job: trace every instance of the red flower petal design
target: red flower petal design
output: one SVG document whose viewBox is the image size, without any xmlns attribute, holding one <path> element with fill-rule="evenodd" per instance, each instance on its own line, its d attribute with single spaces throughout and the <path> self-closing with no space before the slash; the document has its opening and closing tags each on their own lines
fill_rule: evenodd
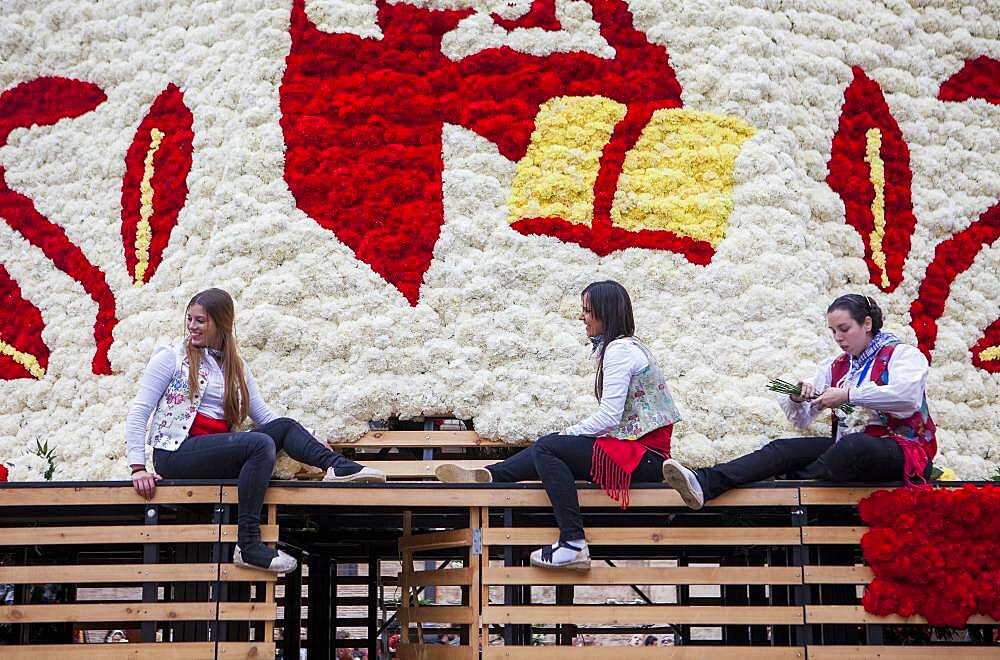
<svg viewBox="0 0 1000 660">
<path fill-rule="evenodd" d="M 990 245 L 1000 237 L 1000 203 L 986 211 L 967 228 L 939 244 L 918 290 L 918 294 L 910 308 L 911 323 L 918 340 L 918 346 L 929 359 L 937 338 L 937 321 L 943 315 L 944 307 L 950 293 L 950 287 L 956 277 L 969 268 L 983 247 Z"/>
<path fill-rule="evenodd" d="M 291 47 L 280 92 L 281 122 L 286 144 L 285 178 L 299 208 L 326 229 L 330 230 L 415 306 L 443 222 L 441 133 L 444 122 L 464 126 L 495 143 L 503 156 L 514 161 L 524 157 L 541 103 L 556 96 L 604 95 L 641 113 L 681 105 L 681 90 L 662 46 L 653 45 L 633 27 L 631 14 L 624 0 L 591 0 L 593 14 L 605 39 L 616 49 L 615 60 L 604 59 L 580 52 L 535 56 L 504 48 L 488 49 L 454 63 L 440 52 L 441 37 L 472 11 L 431 10 L 378 0 L 378 23 L 384 35 L 379 41 L 348 34 L 323 34 L 307 19 L 302 0 L 294 0 L 291 21 Z M 615 188 L 625 150 L 637 135 L 625 131 L 608 147 L 607 162 L 603 162 L 598 194 Z M 602 245 L 637 246 L 647 239 L 638 236 L 616 237 L 610 229 Z M 670 250 L 672 243 L 659 236 L 652 244 Z M 559 229 L 543 225 L 539 230 L 563 238 Z M 609 153 L 621 149 L 621 157 Z"/>
<path fill-rule="evenodd" d="M 1000 104 L 1000 61 L 984 55 L 972 60 L 966 61 L 962 69 L 952 76 L 941 85 L 938 96 L 938 100 L 957 102 L 965 101 L 972 98 L 979 98 L 995 105 Z"/>
<path fill-rule="evenodd" d="M 41 338 L 41 333 L 45 326 L 39 310 L 34 305 L 23 298 L 18 283 L 12 279 L 4 267 L 0 264 L 0 327 L 0 379 L 9 380 L 20 378 L 41 378 L 48 366 L 49 350 Z"/>
<path fill-rule="evenodd" d="M 985 331 L 983 337 L 971 348 L 973 365 L 991 373 L 1000 373 L 1000 319 L 996 319 Z"/>
<path fill-rule="evenodd" d="M 563 29 L 557 17 L 555 0 L 533 0 L 528 12 L 516 19 L 506 19 L 496 13 L 492 13 L 491 17 L 497 25 L 508 31 L 518 28 L 540 28 L 547 31 L 557 31 Z"/>
<path fill-rule="evenodd" d="M 837 131 L 833 138 L 827 183 L 841 198 L 845 206 L 846 222 L 855 228 L 861 237 L 865 247 L 864 257 L 869 269 L 871 282 L 887 292 L 893 291 L 902 280 L 904 263 L 910 249 L 910 243 L 916 220 L 912 211 L 911 192 L 912 175 L 909 164 L 909 152 L 901 132 L 886 103 L 879 85 L 868 77 L 860 67 L 853 67 L 855 78 L 847 88 Z"/>
<path fill-rule="evenodd" d="M 183 93 L 172 82 L 157 98 L 140 124 L 126 155 L 126 168 L 122 186 L 122 236 L 127 268 L 137 287 L 149 281 L 160 263 L 163 253 L 187 196 L 186 179 L 192 165 L 193 115 L 183 102 Z"/>
<path fill-rule="evenodd" d="M 96 374 L 111 374 L 108 353 L 112 340 L 112 331 L 117 323 L 114 297 L 102 271 L 89 262 L 79 247 L 70 242 L 62 228 L 50 221 L 39 213 L 30 199 L 10 189 L 6 184 L 4 169 L 0 165 L 0 214 L 9 226 L 42 251 L 55 266 L 77 281 L 99 306 L 94 328 L 96 349 L 91 370 Z M 76 117 L 92 110 L 107 98 L 102 90 L 94 84 L 58 77 L 45 77 L 23 83 L 0 94 L 0 146 L 4 145 L 12 130 L 19 127 L 53 124 L 60 119 Z"/>
</svg>

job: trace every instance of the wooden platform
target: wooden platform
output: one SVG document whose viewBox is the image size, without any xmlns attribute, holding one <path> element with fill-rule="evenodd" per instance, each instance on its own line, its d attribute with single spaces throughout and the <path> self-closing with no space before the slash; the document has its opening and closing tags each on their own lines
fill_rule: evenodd
<svg viewBox="0 0 1000 660">
<path fill-rule="evenodd" d="M 279 542 L 305 566 L 282 579 L 232 565 L 237 493 L 233 482 L 162 482 L 152 502 L 139 500 L 127 482 L 0 485 L 0 584 L 14 584 L 15 602 L 0 609 L 0 658 L 235 657 L 296 657 L 303 646 L 311 657 L 331 657 L 338 644 L 367 647 L 371 658 L 392 629 L 402 630 L 401 658 L 605 658 L 609 647 L 570 647 L 574 635 L 648 631 L 673 634 L 679 644 L 671 648 L 614 648 L 614 657 L 671 658 L 1000 658 L 1000 648 L 991 642 L 998 623 L 983 617 L 972 618 L 971 641 L 900 646 L 898 630 L 920 631 L 922 618 L 874 617 L 860 607 L 861 588 L 873 578 L 857 546 L 866 529 L 857 518 L 856 502 L 877 487 L 824 485 L 813 482 L 770 482 L 732 491 L 692 513 L 666 485 L 636 485 L 626 513 L 596 487 L 582 485 L 579 491 L 594 562 L 590 572 L 564 572 L 529 567 L 527 553 L 557 537 L 548 499 L 540 484 L 454 485 L 412 481 L 365 485 L 273 481 L 265 501 L 264 541 Z M 132 629 L 135 643 L 109 646 L 73 644 L 75 631 L 88 627 Z M 583 603 L 580 591 L 605 585 L 628 586 L 635 603 Z M 395 578 L 381 577 L 380 563 L 402 560 L 398 601 L 390 602 L 383 592 L 395 590 Z M 461 595 L 446 605 L 421 600 L 427 588 L 447 588 Z M 436 446 L 473 442 L 471 436 L 447 432 L 447 436 L 430 435 Z M 336 629 L 347 626 L 367 630 L 365 639 L 335 640 Z M 426 439 L 406 436 L 378 440 L 423 449 Z M 368 575 L 343 576 L 335 568 L 344 564 L 367 566 Z M 124 598 L 94 600 L 94 587 L 119 589 Z M 458 645 L 445 646 L 429 643 L 447 631 L 455 633 Z M 533 636 L 540 633 L 566 646 L 531 646 Z M 367 616 L 337 614 L 346 605 L 365 608 Z M 338 584 L 356 585 L 355 596 L 338 596 Z M 669 586 L 670 599 L 649 595 Z"/>
</svg>

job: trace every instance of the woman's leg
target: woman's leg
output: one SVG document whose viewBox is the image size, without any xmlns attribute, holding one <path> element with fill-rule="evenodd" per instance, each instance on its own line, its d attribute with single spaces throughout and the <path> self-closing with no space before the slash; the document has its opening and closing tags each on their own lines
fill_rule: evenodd
<svg viewBox="0 0 1000 660">
<path fill-rule="evenodd" d="M 382 471 L 359 464 L 328 448 L 325 443 L 320 442 L 298 422 L 289 418 L 277 418 L 256 428 L 255 431 L 269 436 L 273 441 L 277 450 L 285 450 L 291 458 L 300 462 L 327 470 L 325 480 L 347 482 L 385 482 L 385 476 Z"/>
<path fill-rule="evenodd" d="M 861 433 L 844 435 L 839 442 L 833 444 L 814 461 L 795 474 L 796 478 L 844 481 L 885 482 L 902 480 L 904 460 L 903 453 L 897 442 L 890 438 L 880 438 Z"/>
<path fill-rule="evenodd" d="M 502 483 L 514 483 L 522 481 L 538 480 L 538 474 L 535 467 L 535 453 L 537 442 L 523 449 L 501 462 L 490 465 L 485 468 L 490 472 L 493 482 Z"/>
<path fill-rule="evenodd" d="M 828 437 L 802 437 L 775 440 L 756 451 L 731 461 L 708 468 L 695 469 L 694 473 L 701 488 L 706 501 L 715 497 L 734 487 L 801 470 L 815 461 L 833 444 L 833 439 Z M 797 478 L 816 478 L 801 476 Z"/>
<path fill-rule="evenodd" d="M 553 508 L 560 531 L 560 542 L 580 541 L 585 538 L 575 480 L 590 480 L 590 471 L 595 438 L 554 434 L 540 437 L 533 446 L 534 454 L 535 472 L 540 476 Z"/>
<path fill-rule="evenodd" d="M 167 478 L 191 478 L 238 479 L 238 541 L 244 561 L 266 568 L 278 553 L 261 543 L 260 518 L 264 495 L 274 466 L 276 450 L 275 443 L 269 435 L 256 432 L 205 435 L 188 437 L 176 451 L 155 450 L 154 463 L 158 473 Z"/>
</svg>

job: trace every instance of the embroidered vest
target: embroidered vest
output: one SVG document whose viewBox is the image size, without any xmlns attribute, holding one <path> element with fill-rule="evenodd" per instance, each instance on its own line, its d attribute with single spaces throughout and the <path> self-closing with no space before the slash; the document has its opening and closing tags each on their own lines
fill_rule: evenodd
<svg viewBox="0 0 1000 660">
<path fill-rule="evenodd" d="M 877 437 L 891 437 L 897 440 L 918 442 L 929 460 L 936 454 L 936 428 L 930 414 L 925 393 L 919 410 L 907 418 L 898 417 L 882 411 L 874 411 L 878 416 L 879 422 L 865 426 L 863 433 Z M 886 385 L 889 381 L 888 365 L 893 351 L 897 344 L 888 344 L 878 351 L 873 359 L 873 363 L 870 369 L 870 381 L 879 386 Z M 849 368 L 849 356 L 845 353 L 835 359 L 831 365 L 831 384 L 836 387 L 846 375 Z M 837 417 L 833 415 L 833 433 L 836 437 Z"/>
<path fill-rule="evenodd" d="M 189 392 L 188 373 L 190 363 L 183 345 L 171 348 L 175 356 L 175 369 L 171 380 L 155 408 L 147 434 L 147 443 L 155 449 L 176 450 L 188 436 L 201 400 L 205 388 L 208 382 L 208 371 L 203 364 L 199 370 L 199 394 L 190 401 L 188 397 Z"/>
<path fill-rule="evenodd" d="M 606 435 L 625 440 L 635 440 L 650 432 L 681 420 L 680 414 L 673 400 L 660 368 L 648 350 L 636 339 L 630 337 L 617 340 L 631 342 L 641 350 L 647 358 L 648 364 L 643 370 L 633 375 L 630 381 L 622 417 L 618 425 L 609 431 Z"/>
</svg>

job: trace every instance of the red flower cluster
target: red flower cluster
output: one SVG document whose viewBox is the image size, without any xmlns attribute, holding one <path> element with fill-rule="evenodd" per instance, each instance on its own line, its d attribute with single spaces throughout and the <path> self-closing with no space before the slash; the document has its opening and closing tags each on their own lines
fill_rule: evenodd
<svg viewBox="0 0 1000 660">
<path fill-rule="evenodd" d="M 10 277 L 4 266 L 0 264 L 0 340 L 10 345 L 16 350 L 34 357 L 43 369 L 48 366 L 49 350 L 41 338 L 41 332 L 45 328 L 40 311 L 32 304 L 23 298 L 18 283 Z M 7 355 L 0 353 L 0 379 L 9 380 L 20 378 L 32 378 L 33 376 L 26 368 Z"/>
<path fill-rule="evenodd" d="M 162 141 L 157 144 L 151 160 L 153 174 L 150 183 L 152 190 L 152 214 L 147 220 L 151 230 L 151 239 L 148 248 L 148 266 L 142 276 L 142 282 L 148 282 L 157 268 L 188 193 L 186 179 L 192 164 L 193 116 L 184 103 L 182 92 L 172 82 L 157 98 L 140 124 L 125 159 L 126 167 L 122 185 L 122 235 L 128 272 L 134 279 L 137 261 L 136 246 L 137 228 L 140 222 L 142 181 L 146 173 L 146 160 L 153 143 L 152 130 L 162 133 Z"/>
<path fill-rule="evenodd" d="M 866 611 L 882 616 L 893 614 L 904 616 L 922 615 L 930 625 L 960 628 L 966 626 L 969 616 L 979 613 L 1000 620 L 1000 509 L 1000 488 L 989 485 L 980 488 L 970 484 L 958 489 L 902 489 L 877 491 L 859 503 L 860 516 L 871 528 L 860 541 L 865 560 L 872 568 L 875 578 L 865 591 L 863 602 Z"/>
<path fill-rule="evenodd" d="M 378 0 L 378 23 L 384 36 L 376 41 L 349 34 L 323 34 L 306 16 L 303 0 L 294 0 L 290 25 L 292 45 L 280 91 L 281 122 L 286 144 L 285 179 L 300 209 L 329 230 L 415 305 L 443 222 L 441 136 L 444 123 L 464 126 L 496 144 L 503 157 L 518 161 L 526 152 L 540 105 L 553 97 L 603 95 L 629 107 L 629 115 L 606 148 L 596 186 L 595 225 L 607 224 L 589 237 L 569 237 L 554 226 L 518 228 L 524 233 L 545 233 L 586 245 L 600 254 L 633 246 L 686 250 L 686 243 L 651 245 L 640 235 L 613 235 L 607 215 L 626 152 L 634 145 L 642 126 L 655 109 L 681 106 L 681 90 L 662 46 L 653 45 L 633 27 L 631 14 L 624 0 L 591 0 L 594 18 L 616 55 L 612 61 L 581 52 L 533 56 L 506 47 L 489 49 L 454 62 L 441 53 L 441 41 L 471 10 L 432 10 Z M 536 3 L 531 12 L 540 13 L 548 4 Z"/>
<path fill-rule="evenodd" d="M 909 151 L 898 125 L 891 113 L 878 84 L 869 78 L 860 67 L 853 67 L 854 79 L 847 89 L 837 132 L 833 138 L 827 183 L 841 198 L 845 206 L 846 221 L 857 230 L 865 246 L 864 258 L 869 270 L 871 282 L 889 293 L 903 280 L 903 266 L 910 247 L 910 239 L 917 222 L 912 210 L 911 191 L 912 174 L 909 164 Z M 876 228 L 872 207 L 876 194 L 872 181 L 870 164 L 866 162 L 867 142 L 866 133 L 873 128 L 881 132 L 880 157 L 884 164 L 884 200 L 885 234 L 880 246 L 873 246 L 870 237 Z M 888 287 L 883 284 L 883 268 L 873 260 L 873 247 L 885 254 L 885 271 Z"/>
<path fill-rule="evenodd" d="M 984 55 L 966 62 L 963 68 L 943 83 L 939 89 L 938 100 L 959 102 L 974 98 L 980 98 L 992 104 L 1000 104 L 1000 61 Z"/>
<path fill-rule="evenodd" d="M 8 469 L 2 464 L 0 464 L 0 482 L 7 482 L 9 475 Z"/>
<path fill-rule="evenodd" d="M 982 360 L 982 352 L 988 348 L 1000 346 L 1000 319 L 997 319 L 986 329 L 982 338 L 971 348 L 972 356 L 972 363 L 979 368 L 992 373 L 1000 373 L 1000 360 L 996 359 L 988 360 Z"/>
<path fill-rule="evenodd" d="M 112 343 L 112 331 L 117 323 L 115 299 L 102 271 L 89 262 L 81 250 L 68 239 L 63 229 L 40 214 L 30 199 L 7 187 L 4 169 L 0 166 L 0 217 L 29 242 L 39 248 L 54 265 L 79 283 L 97 304 L 98 312 L 94 327 L 96 348 L 91 370 L 96 374 L 111 374 L 108 351 Z M 92 110 L 107 98 L 102 90 L 93 84 L 59 77 L 46 77 L 23 83 L 0 94 L 0 146 L 5 145 L 10 133 L 14 128 L 53 124 L 63 118 L 76 117 Z"/>
</svg>

